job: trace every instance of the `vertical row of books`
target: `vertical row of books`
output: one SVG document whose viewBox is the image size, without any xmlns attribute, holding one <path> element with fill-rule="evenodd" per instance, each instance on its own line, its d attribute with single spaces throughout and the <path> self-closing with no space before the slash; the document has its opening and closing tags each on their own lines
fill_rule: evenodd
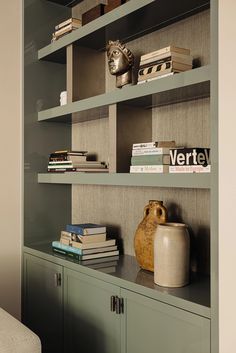
<svg viewBox="0 0 236 353">
<path fill-rule="evenodd" d="M 116 239 L 112 239 L 107 237 L 107 231 L 105 226 L 97 224 L 91 223 L 87 223 L 83 224 L 67 224 L 65 230 L 61 231 L 60 239 L 52 242 L 52 248 L 55 253 L 63 255 L 80 262 L 85 265 L 94 265 L 101 264 L 101 268 L 105 264 L 106 267 L 109 267 L 109 262 L 112 262 L 112 267 L 119 258 L 119 251 L 116 243 Z"/>
</svg>

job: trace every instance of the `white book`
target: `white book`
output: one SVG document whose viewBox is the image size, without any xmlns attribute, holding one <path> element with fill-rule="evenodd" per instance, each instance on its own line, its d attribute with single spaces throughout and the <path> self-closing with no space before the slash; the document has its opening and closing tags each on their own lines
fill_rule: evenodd
<svg viewBox="0 0 236 353">
<path fill-rule="evenodd" d="M 178 72 L 171 72 L 164 74 L 151 78 L 138 81 L 137 84 L 140 84 L 149 82 L 159 79 L 169 76 L 171 76 L 177 73 Z"/>
<path fill-rule="evenodd" d="M 142 166 L 130 166 L 130 173 L 168 173 L 169 169 L 169 166 L 167 165 L 144 165 Z"/>
<path fill-rule="evenodd" d="M 169 51 L 170 52 L 163 53 L 149 58 L 145 60 L 141 60 L 140 63 L 140 67 L 144 65 L 150 64 L 157 61 L 165 59 L 171 57 L 171 59 L 170 60 L 181 63 L 189 65 L 192 65 L 193 60 L 193 56 L 191 55 L 182 54 Z"/>
<path fill-rule="evenodd" d="M 184 165 L 182 166 L 169 166 L 169 173 L 210 173 L 211 171 L 211 166 L 209 165 L 205 167 L 201 165 Z"/>
<path fill-rule="evenodd" d="M 73 24 L 74 27 L 78 26 L 79 27 L 82 25 L 82 21 L 80 19 L 74 18 L 70 18 L 61 23 L 55 26 L 55 31 L 57 31 L 66 26 L 70 24 Z"/>
<path fill-rule="evenodd" d="M 176 145 L 175 141 L 156 141 L 152 142 L 148 142 L 134 143 L 132 146 L 133 150 L 140 149 L 149 149 L 168 148 L 172 148 L 176 147 Z"/>
<path fill-rule="evenodd" d="M 164 148 L 147 148 L 133 149 L 132 152 L 132 156 L 152 155 L 156 155 L 169 154 L 170 148 L 166 148 L 168 147 Z"/>
<path fill-rule="evenodd" d="M 160 55 L 164 53 L 170 52 L 174 52 L 187 55 L 190 55 L 190 49 L 188 49 L 177 47 L 171 45 L 166 47 L 155 51 L 145 54 L 141 56 L 141 61 L 154 57 L 158 55 Z"/>
</svg>

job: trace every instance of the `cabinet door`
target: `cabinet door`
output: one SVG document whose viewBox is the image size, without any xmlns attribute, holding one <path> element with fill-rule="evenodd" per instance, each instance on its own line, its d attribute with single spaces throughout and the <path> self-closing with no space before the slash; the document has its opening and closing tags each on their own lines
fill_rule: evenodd
<svg viewBox="0 0 236 353">
<path fill-rule="evenodd" d="M 61 284 L 62 278 L 62 267 L 48 261 L 26 254 L 24 256 L 24 298 L 23 317 L 24 323 L 36 333 L 41 339 L 43 349 L 43 353 L 63 353 L 63 308 L 62 295 L 63 293 Z"/>
<path fill-rule="evenodd" d="M 182 310 L 132 292 L 125 290 L 121 290 L 121 295 L 124 299 L 124 313 L 122 316 L 122 352 L 127 353 L 133 352 L 138 353 L 210 353 L 210 320 L 190 313 L 186 311 Z"/>
<path fill-rule="evenodd" d="M 110 304 L 111 295 L 118 296 L 120 292 L 119 287 L 110 284 L 89 276 L 71 270 L 65 269 L 64 275 L 65 281 L 64 293 L 65 305 L 65 352 L 70 353 L 120 353 L 120 315 L 111 311 Z"/>
</svg>

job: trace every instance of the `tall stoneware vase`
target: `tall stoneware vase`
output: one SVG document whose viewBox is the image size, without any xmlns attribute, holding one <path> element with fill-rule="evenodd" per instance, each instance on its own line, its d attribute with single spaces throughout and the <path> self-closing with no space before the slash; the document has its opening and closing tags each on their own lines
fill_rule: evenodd
<svg viewBox="0 0 236 353">
<path fill-rule="evenodd" d="M 134 241 L 134 246 L 136 258 L 141 268 L 147 270 L 154 272 L 154 237 L 158 224 L 164 224 L 167 220 L 167 209 L 163 206 L 163 202 L 155 200 L 150 200 L 148 205 L 144 209 L 144 217 L 137 229 L 135 234 Z"/>
<path fill-rule="evenodd" d="M 187 225 L 179 223 L 166 223 L 161 225 L 158 225 L 155 236 L 154 245 L 154 282 L 160 286 L 169 287 L 181 287 L 186 285 L 189 281 L 190 239 Z"/>
</svg>

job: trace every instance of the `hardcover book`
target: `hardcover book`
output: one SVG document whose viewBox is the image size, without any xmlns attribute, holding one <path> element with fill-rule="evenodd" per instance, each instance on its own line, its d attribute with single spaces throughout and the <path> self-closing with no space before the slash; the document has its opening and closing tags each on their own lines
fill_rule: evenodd
<svg viewBox="0 0 236 353">
<path fill-rule="evenodd" d="M 88 249 L 101 248 L 115 245 L 116 241 L 115 239 L 110 239 L 103 241 L 99 242 L 83 243 L 77 241 L 69 240 L 66 236 L 62 235 L 61 234 L 60 242 L 66 245 L 75 247 L 79 249 Z"/>
<path fill-rule="evenodd" d="M 141 166 L 130 166 L 130 173 L 168 173 L 169 171 L 169 165 L 145 165 Z"/>
<path fill-rule="evenodd" d="M 61 254 L 63 254 L 71 257 L 78 260 L 86 260 L 99 258 L 108 257 L 119 255 L 119 250 L 103 252 L 101 253 L 89 254 L 85 255 L 81 254 L 81 250 L 69 246 L 64 245 L 59 242 L 54 241 L 52 244 L 53 251 L 55 251 Z"/>
<path fill-rule="evenodd" d="M 57 241 L 53 241 L 52 246 L 55 248 L 57 248 L 68 251 L 71 251 L 71 249 L 76 250 L 76 253 L 82 255 L 92 254 L 99 253 L 103 253 L 117 250 L 117 246 L 116 245 L 97 248 L 85 249 L 78 248 L 71 245 L 64 244 L 61 242 Z"/>
<path fill-rule="evenodd" d="M 195 165 L 200 165 L 205 167 L 209 165 L 210 165 L 210 148 L 199 148 L 195 147 L 197 148 L 176 148 L 170 149 L 170 165 L 174 166 Z"/>
<path fill-rule="evenodd" d="M 106 227 L 98 224 L 88 223 L 84 223 L 86 224 L 70 224 L 66 225 L 66 231 L 69 232 L 81 235 L 90 235 L 102 233 L 106 233 Z"/>
<path fill-rule="evenodd" d="M 159 155 L 155 155 L 133 156 L 131 159 L 131 164 L 132 166 L 149 165 L 169 165 L 170 163 L 170 155 L 164 154 L 166 155 L 160 154 Z"/>
</svg>

